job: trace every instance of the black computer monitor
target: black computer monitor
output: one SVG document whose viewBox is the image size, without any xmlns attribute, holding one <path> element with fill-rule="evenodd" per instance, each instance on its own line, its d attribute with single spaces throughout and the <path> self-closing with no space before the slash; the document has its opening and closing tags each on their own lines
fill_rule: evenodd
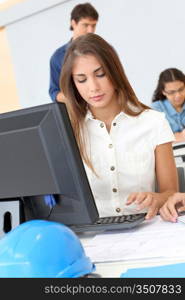
<svg viewBox="0 0 185 300">
<path fill-rule="evenodd" d="M 19 198 L 24 202 L 25 219 L 46 219 L 60 222 L 69 225 L 93 223 L 98 218 L 98 213 L 85 171 L 66 108 L 65 104 L 56 102 L 28 108 L 6 113 L 0 115 L 0 200 Z M 45 202 L 45 195 L 54 195 L 57 204 L 52 207 Z"/>
</svg>

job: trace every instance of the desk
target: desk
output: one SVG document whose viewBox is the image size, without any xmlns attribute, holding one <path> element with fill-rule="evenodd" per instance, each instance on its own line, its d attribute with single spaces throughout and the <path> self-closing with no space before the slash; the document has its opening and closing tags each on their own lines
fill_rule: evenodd
<svg viewBox="0 0 185 300">
<path fill-rule="evenodd" d="M 140 252 L 143 246 L 144 255 L 146 252 L 146 257 L 137 258 L 137 252 L 136 255 L 136 259 L 129 259 L 125 258 L 113 261 L 95 261 L 96 269 L 96 273 L 105 278 L 116 278 L 120 277 L 121 273 L 125 272 L 128 268 L 140 268 L 150 266 L 157 266 L 176 263 L 185 262 L 185 224 L 176 223 L 176 224 L 171 223 L 162 221 L 159 216 L 158 216 L 153 219 L 155 220 L 147 221 L 152 223 L 147 225 L 146 228 L 141 226 L 137 228 L 131 229 L 129 234 L 128 231 L 123 237 L 120 243 L 124 244 L 125 242 L 129 241 L 128 235 L 132 236 L 137 239 L 137 234 L 143 235 L 147 233 L 147 235 L 151 233 L 151 235 L 156 236 L 158 235 L 157 229 L 159 232 L 161 227 L 161 232 L 162 238 L 160 242 L 160 238 L 158 239 L 154 238 L 155 240 L 150 250 L 150 242 L 149 245 L 141 245 Z M 92 251 L 88 251 L 88 245 L 90 241 L 92 242 L 98 235 L 95 233 L 85 233 L 79 235 L 81 241 L 87 255 L 91 258 L 92 262 L 95 256 Z M 155 243 L 157 248 L 159 244 L 163 247 L 163 253 L 161 252 L 164 257 L 160 257 L 160 251 L 158 254 L 156 250 L 156 257 L 147 257 L 147 253 L 155 251 L 154 247 Z M 171 253 L 169 250 L 169 246 L 166 242 L 163 238 L 166 235 L 169 240 L 171 247 Z M 106 252 L 106 245 L 102 241 L 102 250 L 104 249 Z M 107 246 L 107 251 L 111 252 L 111 250 Z M 101 249 L 101 243 L 97 246 Z M 114 233 L 111 233 L 111 238 L 113 237 Z M 115 248 L 114 241 L 111 242 Z M 131 244 L 133 242 L 131 238 L 130 240 Z M 138 237 L 138 239 L 138 245 L 140 242 Z M 165 250 L 167 255 L 165 258 Z M 123 248 L 126 248 L 125 244 Z M 117 253 L 114 250 L 113 253 Z M 146 230 L 147 226 L 149 228 Z M 128 249 L 130 247 L 128 244 Z M 107 259 L 105 255 L 105 260 Z M 127 253 L 128 251 L 124 252 Z M 105 241 L 106 244 L 106 238 Z"/>
</svg>

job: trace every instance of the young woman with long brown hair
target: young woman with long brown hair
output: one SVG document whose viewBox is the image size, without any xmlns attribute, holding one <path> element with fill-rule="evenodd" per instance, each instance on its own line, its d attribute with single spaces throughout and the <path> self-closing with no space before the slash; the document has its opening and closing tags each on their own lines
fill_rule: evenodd
<svg viewBox="0 0 185 300">
<path fill-rule="evenodd" d="M 97 34 L 87 34 L 74 40 L 66 54 L 62 70 L 60 84 L 66 99 L 66 104 L 71 121 L 87 174 L 100 216 L 105 216 L 138 213 L 147 211 L 146 219 L 154 217 L 167 198 L 178 190 L 177 174 L 172 151 L 172 143 L 174 136 L 167 121 L 162 113 L 152 110 L 138 100 L 126 76 L 118 56 L 113 47 Z M 156 179 L 159 191 L 155 193 L 155 183 Z"/>
</svg>

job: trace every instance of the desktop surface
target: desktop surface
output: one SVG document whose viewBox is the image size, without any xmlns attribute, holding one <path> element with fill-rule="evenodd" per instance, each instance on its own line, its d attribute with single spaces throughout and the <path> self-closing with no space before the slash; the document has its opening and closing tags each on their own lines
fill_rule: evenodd
<svg viewBox="0 0 185 300">
<path fill-rule="evenodd" d="M 87 232 L 78 234 L 86 253 L 95 264 L 96 266 L 96 273 L 103 277 L 120 277 L 122 273 L 127 271 L 129 269 L 164 265 L 185 262 L 185 234 L 184 236 L 185 228 L 185 224 L 179 221 L 178 223 L 165 222 L 158 216 L 149 221 L 145 221 L 136 227 L 125 231 L 109 231 L 97 233 L 93 232 Z"/>
</svg>

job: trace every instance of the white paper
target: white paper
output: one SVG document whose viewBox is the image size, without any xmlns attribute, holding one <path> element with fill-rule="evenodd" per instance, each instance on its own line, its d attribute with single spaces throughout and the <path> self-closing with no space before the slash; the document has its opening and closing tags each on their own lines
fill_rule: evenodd
<svg viewBox="0 0 185 300">
<path fill-rule="evenodd" d="M 149 221 L 144 222 L 138 226 L 132 229 L 128 230 L 114 232 L 112 231 L 101 234 L 97 234 L 95 237 L 88 240 L 84 243 L 85 253 L 90 257 L 93 262 L 103 262 L 125 260 L 132 260 L 156 258 L 179 257 L 185 257 L 185 224 L 178 222 L 176 223 L 166 222 L 161 219 L 160 216 L 156 216 L 155 218 Z"/>
<path fill-rule="evenodd" d="M 183 222 L 181 223 L 185 223 L 185 215 L 181 216 L 179 216 L 178 219 L 178 221 Z"/>
</svg>

